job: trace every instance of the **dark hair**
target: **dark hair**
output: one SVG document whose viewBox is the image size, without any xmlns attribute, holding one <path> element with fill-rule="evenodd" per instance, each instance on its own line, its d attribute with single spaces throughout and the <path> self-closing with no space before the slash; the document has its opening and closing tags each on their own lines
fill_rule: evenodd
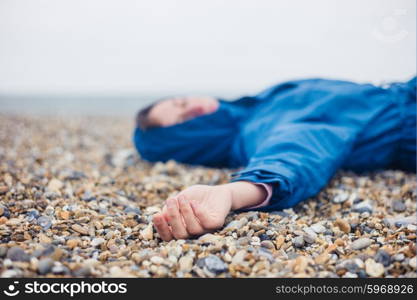
<svg viewBox="0 0 417 300">
<path fill-rule="evenodd" d="M 141 129 L 144 130 L 149 128 L 153 126 L 152 125 L 148 117 L 149 113 L 151 110 L 159 101 L 157 101 L 153 103 L 140 110 L 139 111 L 136 116 L 136 126 Z"/>
</svg>

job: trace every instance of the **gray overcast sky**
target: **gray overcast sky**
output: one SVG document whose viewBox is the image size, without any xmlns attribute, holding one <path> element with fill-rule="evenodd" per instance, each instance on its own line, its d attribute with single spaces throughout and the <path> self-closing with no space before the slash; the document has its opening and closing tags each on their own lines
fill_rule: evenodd
<svg viewBox="0 0 417 300">
<path fill-rule="evenodd" d="M 302 77 L 317 76 L 376 82 L 407 79 L 416 73 L 416 0 L 408 0 L 226 0 L 199 1 L 195 0 L 154 0 L 150 1 L 110 0 L 0 0 L 0 93 L 147 93 L 220 91 L 232 95 L 253 92 L 270 84 L 283 80 Z"/>
</svg>

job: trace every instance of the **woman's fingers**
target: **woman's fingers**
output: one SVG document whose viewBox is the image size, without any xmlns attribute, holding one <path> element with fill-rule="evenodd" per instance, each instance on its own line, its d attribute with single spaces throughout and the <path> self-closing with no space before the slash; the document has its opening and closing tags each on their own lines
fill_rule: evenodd
<svg viewBox="0 0 417 300">
<path fill-rule="evenodd" d="M 173 237 L 171 233 L 171 231 L 164 217 L 161 213 L 158 213 L 153 216 L 153 221 L 156 228 L 162 240 L 167 241 L 169 241 L 173 239 Z"/>
<path fill-rule="evenodd" d="M 166 213 L 166 217 L 171 227 L 172 235 L 177 239 L 184 239 L 188 237 L 188 233 L 187 232 L 181 215 L 178 206 L 177 199 L 175 198 L 169 198 L 166 202 L 167 211 Z"/>
<path fill-rule="evenodd" d="M 185 223 L 187 232 L 191 235 L 196 235 L 204 233 L 204 228 L 203 228 L 194 214 L 193 210 L 188 200 L 184 195 L 180 195 L 179 197 L 178 195 L 179 209 Z"/>
</svg>

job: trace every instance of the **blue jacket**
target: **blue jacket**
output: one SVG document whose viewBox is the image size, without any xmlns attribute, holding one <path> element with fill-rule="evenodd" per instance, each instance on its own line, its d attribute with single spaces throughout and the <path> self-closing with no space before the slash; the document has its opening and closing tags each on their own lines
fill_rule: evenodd
<svg viewBox="0 0 417 300">
<path fill-rule="evenodd" d="M 405 83 L 394 83 L 384 88 L 366 84 L 359 84 L 343 81 L 316 79 L 302 80 L 286 82 L 272 87 L 254 96 L 247 96 L 231 102 L 219 99 L 220 103 L 219 109 L 214 113 L 196 118 L 174 126 L 144 130 L 136 128 L 134 136 L 135 145 L 143 158 L 150 161 L 165 161 L 173 159 L 182 163 L 231 168 L 244 167 L 240 171 L 232 174 L 232 181 L 244 180 L 272 184 L 273 194 L 269 205 L 258 209 L 267 211 L 291 207 L 304 200 L 317 194 L 328 182 L 338 169 L 346 169 L 358 172 L 392 168 L 415 172 L 416 168 L 416 77 Z"/>
</svg>

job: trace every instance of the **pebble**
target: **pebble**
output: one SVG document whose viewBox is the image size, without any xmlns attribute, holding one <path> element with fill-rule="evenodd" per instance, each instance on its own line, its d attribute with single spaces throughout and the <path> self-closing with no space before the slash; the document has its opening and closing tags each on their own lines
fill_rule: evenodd
<svg viewBox="0 0 417 300">
<path fill-rule="evenodd" d="M 238 230 L 243 227 L 243 226 L 247 224 L 248 220 L 248 219 L 244 217 L 245 218 L 238 219 L 240 220 L 235 220 L 226 225 L 225 229 L 228 230 Z"/>
<path fill-rule="evenodd" d="M 376 262 L 381 263 L 384 267 L 388 267 L 391 263 L 391 257 L 388 252 L 386 252 L 385 250 L 379 249 L 374 258 Z"/>
<path fill-rule="evenodd" d="M 60 193 L 60 190 L 63 186 L 64 185 L 60 180 L 56 179 L 52 179 L 48 184 L 47 188 L 52 192 L 59 193 Z"/>
<path fill-rule="evenodd" d="M 274 243 L 269 240 L 263 240 L 262 242 L 261 240 L 260 246 L 268 249 L 275 249 L 275 247 Z"/>
<path fill-rule="evenodd" d="M 356 212 L 363 213 L 365 212 L 372 213 L 373 209 L 372 203 L 369 201 L 363 201 L 358 203 L 353 206 L 352 210 Z"/>
<path fill-rule="evenodd" d="M 10 211 L 7 207 L 0 205 L 0 216 L 2 216 L 8 218 L 10 217 Z"/>
<path fill-rule="evenodd" d="M 50 272 L 52 268 L 54 265 L 54 260 L 53 260 L 50 258 L 42 258 L 38 263 L 38 270 L 39 274 L 44 275 Z"/>
<path fill-rule="evenodd" d="M 89 266 L 82 266 L 84 267 L 80 267 L 80 268 L 73 271 L 73 275 L 76 277 L 85 277 L 90 275 L 91 273 L 91 267 Z"/>
<path fill-rule="evenodd" d="M 208 233 L 199 237 L 198 240 L 200 243 L 207 244 L 215 244 L 215 243 L 220 241 L 221 239 L 221 237 L 213 234 Z"/>
<path fill-rule="evenodd" d="M 407 225 L 407 229 L 413 232 L 416 232 L 417 230 L 417 226 L 412 224 L 408 224 L 410 225 Z"/>
<path fill-rule="evenodd" d="M 340 204 L 338 203 L 342 203 L 348 200 L 349 198 L 349 194 L 345 192 L 341 193 L 337 195 L 332 199 L 333 203 Z"/>
<path fill-rule="evenodd" d="M 406 211 L 407 207 L 406 206 L 402 201 L 394 201 L 393 204 L 393 210 L 396 212 L 402 212 Z"/>
<path fill-rule="evenodd" d="M 392 257 L 394 261 L 398 261 L 401 262 L 405 259 L 405 255 L 403 253 L 399 253 L 397 254 L 396 254 Z"/>
<path fill-rule="evenodd" d="M 7 258 L 11 260 L 12 261 L 23 261 L 27 262 L 30 260 L 30 256 L 21 248 L 17 246 L 13 246 L 15 247 L 10 248 L 7 253 Z"/>
<path fill-rule="evenodd" d="M 326 230 L 326 228 L 322 225 L 318 223 L 311 225 L 310 227 L 314 232 L 319 233 L 317 234 L 324 233 Z"/>
<path fill-rule="evenodd" d="M 237 265 L 238 265 L 243 263 L 247 254 L 246 250 L 239 250 L 233 257 L 231 263 Z"/>
<path fill-rule="evenodd" d="M 385 270 L 383 265 L 380 263 L 375 262 L 373 259 L 370 258 L 365 261 L 365 269 L 367 274 L 372 277 L 381 277 L 384 273 Z"/>
<path fill-rule="evenodd" d="M 39 225 L 44 229 L 42 230 L 47 230 L 52 226 L 52 222 L 50 218 L 45 216 L 42 216 L 37 219 L 38 226 Z"/>
<path fill-rule="evenodd" d="M 215 274 L 219 274 L 224 272 L 228 270 L 228 267 L 226 263 L 217 256 L 213 255 L 209 255 L 207 256 L 199 259 L 196 264 L 201 268 L 206 268 L 211 272 Z"/>
<path fill-rule="evenodd" d="M 127 206 L 124 210 L 125 213 L 130 213 L 141 214 L 141 210 L 138 208 L 137 207 Z"/>
<path fill-rule="evenodd" d="M 397 217 L 385 218 L 384 221 L 388 226 L 394 226 L 398 227 L 407 226 L 411 224 L 416 224 L 417 221 L 415 216 L 404 217 L 402 216 L 395 216 Z"/>
<path fill-rule="evenodd" d="M 409 266 L 415 271 L 417 267 L 417 260 L 415 255 L 414 257 L 409 260 Z"/>
<path fill-rule="evenodd" d="M 303 236 L 298 236 L 292 239 L 294 240 L 292 241 L 294 246 L 298 248 L 300 248 L 304 246 L 304 240 Z"/>
<path fill-rule="evenodd" d="M 31 209 L 33 210 L 30 210 L 26 213 L 27 219 L 29 222 L 36 220 L 39 216 L 39 212 L 35 209 Z"/>
<path fill-rule="evenodd" d="M 71 227 L 73 230 L 83 235 L 88 235 L 89 233 L 89 232 L 88 228 L 85 227 L 78 224 L 73 224 Z"/>
<path fill-rule="evenodd" d="M 354 250 L 360 250 L 366 248 L 372 244 L 372 240 L 368 238 L 360 238 L 356 240 L 351 244 L 351 248 Z"/>
<path fill-rule="evenodd" d="M 185 273 L 186 273 L 190 272 L 193 266 L 193 258 L 192 258 L 188 256 L 184 256 L 180 258 L 178 262 L 179 266 L 179 270 Z"/>
<path fill-rule="evenodd" d="M 317 234 L 310 228 L 304 228 L 304 232 L 303 237 L 304 241 L 310 244 L 315 243 L 315 242 L 317 238 Z"/>
<path fill-rule="evenodd" d="M 349 233 L 351 231 L 351 227 L 347 221 L 343 219 L 339 218 L 335 220 L 335 225 L 339 227 L 339 229 L 345 233 Z"/>
<path fill-rule="evenodd" d="M 99 238 L 95 238 L 91 241 L 91 245 L 94 247 L 96 247 L 104 243 L 105 241 L 105 239 L 100 237 Z"/>
<path fill-rule="evenodd" d="M 145 240 L 152 240 L 153 238 L 153 228 L 152 224 L 149 224 L 149 225 L 144 228 L 146 229 L 143 229 L 140 233 L 141 237 Z"/>
<path fill-rule="evenodd" d="M 2 195 L 6 194 L 9 190 L 10 189 L 6 186 L 0 186 L 0 195 Z M 1 216 L 1 212 L 0 214 Z"/>
<path fill-rule="evenodd" d="M 0 244 L 0 258 L 5 257 L 7 253 L 8 249 L 6 246 L 1 246 Z"/>
<path fill-rule="evenodd" d="M 150 261 L 155 264 L 159 265 L 164 263 L 164 259 L 162 257 L 158 256 L 154 256 L 152 257 L 151 257 Z"/>
</svg>

